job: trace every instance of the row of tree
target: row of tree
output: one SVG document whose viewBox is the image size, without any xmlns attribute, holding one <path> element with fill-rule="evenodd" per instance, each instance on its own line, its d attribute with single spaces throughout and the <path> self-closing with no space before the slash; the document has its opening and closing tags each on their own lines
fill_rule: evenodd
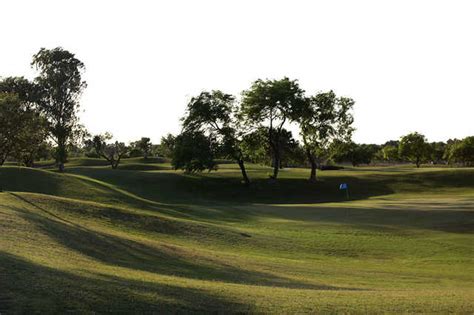
<svg viewBox="0 0 474 315">
<path fill-rule="evenodd" d="M 182 119 L 183 131 L 175 139 L 172 164 L 176 168 L 183 169 L 189 172 L 215 169 L 216 165 L 214 160 L 216 156 L 232 159 L 239 165 L 244 183 L 249 185 L 250 181 L 246 171 L 245 162 L 265 155 L 270 156 L 273 169 L 271 178 L 277 179 L 284 157 L 289 155 L 291 146 L 298 146 L 289 131 L 284 127 L 291 123 L 298 125 L 302 141 L 302 152 L 311 168 L 309 180 L 316 181 L 316 170 L 322 159 L 322 153 L 335 141 L 347 142 L 351 138 L 353 118 L 351 112 L 354 102 L 351 98 L 337 97 L 333 91 L 307 96 L 296 80 L 284 78 L 280 80 L 256 80 L 249 89 L 242 92 L 242 98 L 238 101 L 235 96 L 218 91 L 204 92 L 195 97 L 188 103 L 186 113 Z"/>
<path fill-rule="evenodd" d="M 428 143 L 424 136 L 415 132 L 402 137 L 400 141 L 389 141 L 385 145 L 357 144 L 351 141 L 353 120 L 352 111 L 355 102 L 350 98 L 339 97 L 332 91 L 308 95 L 300 88 L 298 81 L 285 78 L 278 80 L 256 80 L 239 98 L 221 91 L 205 91 L 191 99 L 181 120 L 183 130 L 177 137 L 170 134 L 162 138 L 159 145 L 152 144 L 149 138 L 142 138 L 129 144 L 112 140 L 112 134 L 90 136 L 78 120 L 79 98 L 86 84 L 82 79 L 84 64 L 71 53 L 61 48 L 49 50 L 43 48 L 33 56 L 32 66 L 38 71 L 38 75 L 32 82 L 20 76 L 0 79 L 0 166 L 8 157 L 31 167 L 35 160 L 53 157 L 61 172 L 70 153 L 106 159 L 115 170 L 124 157 L 142 156 L 146 159 L 151 156 L 171 157 L 173 168 L 192 172 L 217 169 L 217 159 L 232 160 L 239 165 L 244 183 L 249 185 L 250 179 L 246 170 L 246 162 L 264 164 L 273 167 L 271 178 L 277 179 L 281 168 L 288 166 L 310 166 L 310 181 L 316 181 L 316 170 L 331 162 L 349 162 L 354 165 L 369 164 L 373 161 L 400 162 L 413 162 L 419 167 L 421 163 L 448 163 L 469 166 L 474 165 L 474 137 L 444 142 Z M 300 141 L 296 140 L 289 128 L 298 130 Z"/>
</svg>

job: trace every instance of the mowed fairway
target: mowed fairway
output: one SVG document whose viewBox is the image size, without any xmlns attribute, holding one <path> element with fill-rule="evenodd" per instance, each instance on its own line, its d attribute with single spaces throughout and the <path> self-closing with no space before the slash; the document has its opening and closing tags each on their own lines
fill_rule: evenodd
<svg viewBox="0 0 474 315">
<path fill-rule="evenodd" d="M 364 168 L 320 172 L 320 181 L 315 184 L 307 183 L 308 169 L 284 169 L 278 182 L 267 180 L 269 170 L 257 166 L 249 167 L 254 184 L 249 189 L 239 184 L 239 171 L 232 165 L 221 165 L 219 172 L 189 175 L 170 170 L 168 164 L 146 163 L 138 159 L 127 160 L 118 170 L 111 170 L 99 160 L 72 160 L 63 175 L 46 169 L 31 169 L 8 166 L 0 168 L 0 185 L 7 191 L 0 193 L 0 313 L 55 312 L 135 312 L 245 312 L 300 313 L 305 312 L 382 313 L 434 313 L 474 313 L 474 168 L 414 168 L 410 167 Z M 347 201 L 337 187 L 343 182 L 350 184 L 351 200 Z"/>
</svg>

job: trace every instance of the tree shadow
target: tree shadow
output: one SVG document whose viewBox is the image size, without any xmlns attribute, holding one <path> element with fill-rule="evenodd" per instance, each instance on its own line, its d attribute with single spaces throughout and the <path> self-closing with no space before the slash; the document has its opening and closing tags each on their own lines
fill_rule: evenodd
<svg viewBox="0 0 474 315">
<path fill-rule="evenodd" d="M 229 283 L 246 284 L 292 288 L 299 288 L 319 290 L 360 290 L 355 288 L 336 287 L 283 277 L 267 272 L 245 269 L 235 266 L 230 263 L 209 257 L 196 251 L 192 251 L 169 245 L 152 245 L 139 242 L 114 235 L 93 230 L 64 219 L 14 193 L 14 196 L 48 215 L 46 216 L 18 208 L 11 209 L 17 211 L 21 217 L 34 224 L 37 228 L 57 242 L 70 249 L 105 264 L 166 275 L 170 275 L 201 280 L 215 280 Z"/>
<path fill-rule="evenodd" d="M 40 265 L 8 253 L 0 252 L 0 277 L 2 281 L 0 287 L 0 312 L 8 314 L 23 313 L 124 313 L 172 313 L 245 312 L 251 312 L 255 309 L 253 305 L 212 293 L 206 290 L 169 284 L 131 280 L 117 277 L 95 274 L 87 275 L 81 275 L 63 271 Z"/>
<path fill-rule="evenodd" d="M 463 234 L 474 234 L 474 201 L 458 202 L 456 204 L 440 201 L 427 201 L 427 200 L 415 201 L 405 200 L 402 205 L 398 203 L 388 201 L 381 204 L 377 204 L 370 208 L 360 207 L 362 208 L 354 207 L 351 203 L 345 208 L 343 202 L 327 207 L 320 205 L 313 207 L 298 207 L 271 205 L 266 205 L 264 213 L 259 214 L 294 220 L 322 222 L 344 224 L 350 225 L 361 229 L 378 230 L 388 230 L 395 229 L 399 230 L 416 229 L 422 229 Z"/>
<path fill-rule="evenodd" d="M 217 203 L 228 204 L 257 203 L 272 204 L 317 203 L 341 201 L 346 198 L 345 192 L 339 191 L 339 184 L 343 182 L 347 183 L 351 189 L 351 199 L 365 199 L 371 197 L 394 193 L 387 181 L 382 181 L 378 178 L 366 176 L 360 178 L 348 176 L 328 177 L 315 183 L 310 182 L 303 178 L 295 178 L 283 177 L 275 181 L 260 177 L 254 178 L 252 184 L 248 187 L 241 184 L 239 174 L 235 172 L 226 172 L 225 177 L 212 172 L 210 175 L 198 174 L 188 175 L 176 172 L 143 172 L 137 173 L 115 172 L 111 170 L 102 169 L 74 168 L 71 172 L 110 184 L 123 190 L 150 201 L 168 204 L 178 204 L 189 203 L 196 204 Z"/>
</svg>

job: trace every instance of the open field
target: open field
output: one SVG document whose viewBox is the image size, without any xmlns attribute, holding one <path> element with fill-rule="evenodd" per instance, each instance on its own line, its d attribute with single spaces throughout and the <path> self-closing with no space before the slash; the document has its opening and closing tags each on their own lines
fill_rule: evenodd
<svg viewBox="0 0 474 315">
<path fill-rule="evenodd" d="M 66 173 L 60 174 L 48 169 L 32 169 L 7 166 L 0 168 L 0 184 L 6 191 L 0 194 L 0 313 L 45 312 L 210 312 L 258 312 L 299 313 L 303 312 L 390 313 L 474 313 L 474 168 L 458 168 L 368 167 L 335 171 L 321 171 L 319 183 L 311 184 L 306 180 L 309 171 L 305 169 L 284 169 L 277 183 L 267 180 L 270 170 L 259 166 L 249 166 L 253 185 L 247 188 L 239 184 L 239 170 L 232 164 L 221 165 L 220 171 L 198 175 L 185 175 L 171 170 L 169 165 L 133 159 L 127 160 L 116 170 L 111 170 L 100 160 L 80 159 L 67 164 Z M 350 185 L 351 200 L 347 201 L 337 187 L 342 181 Z"/>
</svg>

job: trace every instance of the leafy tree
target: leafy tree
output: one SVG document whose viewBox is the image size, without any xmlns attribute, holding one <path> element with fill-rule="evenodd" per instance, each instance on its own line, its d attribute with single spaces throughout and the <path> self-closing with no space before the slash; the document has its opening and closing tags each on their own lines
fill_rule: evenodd
<svg viewBox="0 0 474 315">
<path fill-rule="evenodd" d="M 266 127 L 260 127 L 253 131 L 248 133 L 243 136 L 241 146 L 245 156 L 246 156 L 247 160 L 253 163 L 265 165 L 272 165 L 271 150 L 268 141 L 268 131 Z"/>
<path fill-rule="evenodd" d="M 32 66 L 39 70 L 39 75 L 35 80 L 40 90 L 39 104 L 42 111 L 50 122 L 50 133 L 57 145 L 56 158 L 60 172 L 64 170 L 64 164 L 67 159 L 67 147 L 73 138 L 78 126 L 78 119 L 77 114 L 79 107 L 79 98 L 86 84 L 82 79 L 82 72 L 84 69 L 84 64 L 71 53 L 59 47 L 50 50 L 43 48 L 33 56 Z"/>
<path fill-rule="evenodd" d="M 416 164 L 417 168 L 419 168 L 421 163 L 428 160 L 429 156 L 429 145 L 426 140 L 425 136 L 417 132 L 414 132 L 402 137 L 400 141 L 399 148 L 399 156 L 408 160 Z"/>
<path fill-rule="evenodd" d="M 344 97 L 337 97 L 333 91 L 324 93 L 320 93 L 307 99 L 300 111 L 298 120 L 306 154 L 311 167 L 310 181 L 316 181 L 316 169 L 326 155 L 327 156 L 331 143 L 336 140 L 344 142 L 348 142 L 354 129 L 352 127 L 353 117 L 350 112 L 354 104 L 352 99 Z"/>
<path fill-rule="evenodd" d="M 36 112 L 31 110 L 26 110 L 23 114 L 21 129 L 17 136 L 15 145 L 12 154 L 18 162 L 22 162 L 26 167 L 33 167 L 35 160 L 39 159 L 43 155 L 44 155 L 49 146 L 46 140 L 48 136 L 48 124 L 45 118 L 41 116 Z"/>
<path fill-rule="evenodd" d="M 474 166 L 474 136 L 470 136 L 465 138 L 461 140 L 450 140 L 447 145 L 446 150 L 444 157 L 451 164 L 461 164 L 465 166 Z"/>
<path fill-rule="evenodd" d="M 244 132 L 236 116 L 235 96 L 218 91 L 208 92 L 204 91 L 197 96 L 192 98 L 187 107 L 186 116 L 182 119 L 184 130 L 193 132 L 198 131 L 210 134 L 217 142 L 218 146 L 218 154 L 224 157 L 233 159 L 238 164 L 242 174 L 243 182 L 247 185 L 251 182 L 246 171 L 244 159 L 244 152 L 241 145 Z"/>
<path fill-rule="evenodd" d="M 273 164 L 273 173 L 272 178 L 276 179 L 280 168 L 282 151 L 280 138 L 282 137 L 284 127 L 286 122 L 296 121 L 300 108 L 304 102 L 304 92 L 299 86 L 296 80 L 291 80 L 287 78 L 279 80 L 256 80 L 249 89 L 243 92 L 243 96 L 240 115 L 246 125 L 258 128 L 263 126 L 268 122 L 268 128 L 267 141 L 272 153 Z"/>
<path fill-rule="evenodd" d="M 201 172 L 208 168 L 209 171 L 217 169 L 217 165 L 214 160 L 215 154 L 215 141 L 211 137 L 207 136 L 201 131 L 185 131 L 176 137 L 173 148 L 172 161 L 172 165 L 174 169 L 181 169 L 188 173 Z"/>
<path fill-rule="evenodd" d="M 430 144 L 430 159 L 434 164 L 438 164 L 443 162 L 443 159 L 444 153 L 446 149 L 446 143 L 442 142 L 433 142 L 431 143 Z"/>
<path fill-rule="evenodd" d="M 152 146 L 151 139 L 146 137 L 142 137 L 141 139 L 135 142 L 131 143 L 131 151 L 135 150 L 141 154 L 144 158 L 145 160 L 148 159 L 149 155 L 151 154 Z"/>
<path fill-rule="evenodd" d="M 0 165 L 3 165 L 6 159 L 13 150 L 17 144 L 18 138 L 22 128 L 22 121 L 24 117 L 24 112 L 21 107 L 21 102 L 16 94 L 6 93 L 0 93 Z"/>
<path fill-rule="evenodd" d="M 175 142 L 176 137 L 170 133 L 163 137 L 162 137 L 159 145 L 158 152 L 159 155 L 165 157 L 171 158 L 173 154 Z"/>
<path fill-rule="evenodd" d="M 361 144 L 357 144 L 351 141 L 347 143 L 338 141 L 336 145 L 332 146 L 332 157 L 335 161 L 339 163 L 345 161 L 349 161 L 354 167 L 363 164 L 370 164 L 376 153 L 378 148 L 376 145 Z"/>
<path fill-rule="evenodd" d="M 389 145 L 385 145 L 381 150 L 382 150 L 382 155 L 384 160 L 390 162 L 395 162 L 399 160 L 399 151 L 398 146 Z"/>
<path fill-rule="evenodd" d="M 92 144 L 95 150 L 97 155 L 103 158 L 108 161 L 112 168 L 113 169 L 117 169 L 119 165 L 121 160 L 127 153 L 128 149 L 124 143 L 116 141 L 113 143 L 106 143 L 114 137 L 110 133 L 106 133 L 103 135 L 98 135 L 94 136 L 92 140 Z"/>
<path fill-rule="evenodd" d="M 35 83 L 31 82 L 23 77 L 8 77 L 0 80 L 0 93 L 7 93 L 16 94 L 23 107 L 30 109 L 35 108 L 37 104 L 38 100 L 40 96 L 40 89 Z"/>
</svg>

